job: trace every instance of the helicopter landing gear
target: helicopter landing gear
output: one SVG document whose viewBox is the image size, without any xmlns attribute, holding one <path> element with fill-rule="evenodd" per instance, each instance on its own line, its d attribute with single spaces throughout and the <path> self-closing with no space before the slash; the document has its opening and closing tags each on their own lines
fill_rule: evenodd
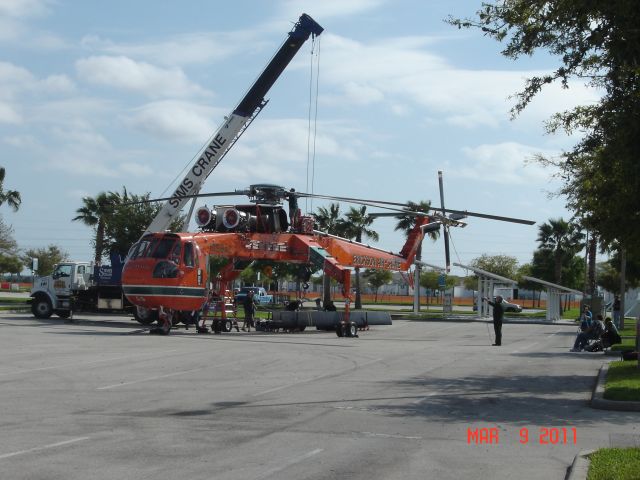
<svg viewBox="0 0 640 480">
<path fill-rule="evenodd" d="M 347 337 L 358 338 L 358 328 L 356 322 L 350 322 L 348 323 L 342 322 L 336 325 L 336 335 L 339 337 Z"/>
</svg>

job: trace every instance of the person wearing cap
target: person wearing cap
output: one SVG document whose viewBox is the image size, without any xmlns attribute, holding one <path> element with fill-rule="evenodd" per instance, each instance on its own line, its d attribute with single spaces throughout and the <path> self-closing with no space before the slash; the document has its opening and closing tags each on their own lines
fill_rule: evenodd
<svg viewBox="0 0 640 480">
<path fill-rule="evenodd" d="M 502 326 L 504 315 L 504 311 L 503 300 L 502 296 L 499 295 L 495 297 L 495 301 L 490 301 L 488 298 L 484 297 L 483 298 L 487 303 L 493 307 L 493 320 L 495 336 L 495 343 L 493 343 L 493 346 L 501 346 L 502 336 Z"/>
</svg>

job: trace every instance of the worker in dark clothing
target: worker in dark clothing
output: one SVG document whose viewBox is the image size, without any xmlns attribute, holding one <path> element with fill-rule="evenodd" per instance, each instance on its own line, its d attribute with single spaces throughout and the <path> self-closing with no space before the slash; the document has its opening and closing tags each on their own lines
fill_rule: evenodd
<svg viewBox="0 0 640 480">
<path fill-rule="evenodd" d="M 288 204 L 289 208 L 289 215 L 290 223 L 292 230 L 296 231 L 299 227 L 298 223 L 298 219 L 300 214 L 299 212 L 298 201 L 295 191 L 292 187 L 287 195 Z"/>
<path fill-rule="evenodd" d="M 493 307 L 493 320 L 495 336 L 495 342 L 492 346 L 501 346 L 502 334 L 502 326 L 504 315 L 504 307 L 502 303 L 503 299 L 501 296 L 496 296 L 495 301 L 490 301 L 488 298 L 484 297 L 483 298 L 489 305 Z"/>
<path fill-rule="evenodd" d="M 250 290 L 244 300 L 243 305 L 245 317 L 243 326 L 241 330 L 250 332 L 250 328 L 254 326 L 254 317 L 256 306 L 254 298 L 254 294 L 253 290 Z"/>
</svg>

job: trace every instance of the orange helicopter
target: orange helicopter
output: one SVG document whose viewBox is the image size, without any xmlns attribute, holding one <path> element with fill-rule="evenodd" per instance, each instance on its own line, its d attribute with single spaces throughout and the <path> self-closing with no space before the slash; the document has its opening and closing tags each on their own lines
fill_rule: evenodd
<svg viewBox="0 0 640 480">
<path fill-rule="evenodd" d="M 404 204 L 299 193 L 274 185 L 252 185 L 248 190 L 212 194 L 200 194 L 193 197 L 247 194 L 252 204 L 197 208 L 195 219 L 201 231 L 193 233 L 171 233 L 165 232 L 147 233 L 130 249 L 122 274 L 123 292 L 131 303 L 137 307 L 136 318 L 143 323 L 151 323 L 156 316 L 160 317 L 158 333 L 168 333 L 171 327 L 171 318 L 200 310 L 208 300 L 211 290 L 222 292 L 229 289 L 230 284 L 252 260 L 265 260 L 315 266 L 342 284 L 345 300 L 345 313 L 342 321 L 336 327 L 337 336 L 357 336 L 357 325 L 349 320 L 351 269 L 357 267 L 398 271 L 406 271 L 410 268 L 426 230 L 437 229 L 442 225 L 457 225 L 459 221 L 439 213 L 419 214 L 403 248 L 396 254 L 315 230 L 313 216 L 303 216 L 296 204 L 299 197 L 316 197 L 357 203 L 395 210 L 395 215 L 414 212 L 401 208 Z M 531 221 L 453 210 L 445 210 L 459 217 L 463 215 L 477 216 L 532 225 Z M 216 277 L 212 278 L 209 268 L 211 257 L 221 257 L 231 260 Z M 288 200 L 289 213 L 282 206 L 283 200 Z"/>
</svg>

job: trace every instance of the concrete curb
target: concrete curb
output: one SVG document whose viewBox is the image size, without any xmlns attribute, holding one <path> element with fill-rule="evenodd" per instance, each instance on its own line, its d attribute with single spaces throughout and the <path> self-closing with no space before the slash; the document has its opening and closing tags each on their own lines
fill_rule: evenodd
<svg viewBox="0 0 640 480">
<path fill-rule="evenodd" d="M 604 391 L 605 387 L 606 377 L 608 370 L 609 364 L 605 363 L 600 369 L 596 385 L 594 389 L 590 403 L 591 408 L 608 410 L 625 411 L 640 411 L 640 402 L 636 401 L 621 401 L 607 400 L 603 398 Z"/>
<path fill-rule="evenodd" d="M 590 464 L 590 459 L 587 457 L 596 450 L 582 450 L 575 456 L 572 464 L 570 468 L 569 473 L 566 478 L 566 480 L 582 480 L 587 478 L 588 471 Z"/>
<path fill-rule="evenodd" d="M 391 313 L 392 320 L 402 320 L 418 322 L 444 322 L 467 323 L 491 323 L 494 321 L 490 318 L 477 319 L 477 317 L 465 316 L 454 316 L 454 315 L 446 317 L 438 316 L 429 317 L 427 316 L 410 318 L 412 316 L 393 313 Z M 575 322 L 551 321 L 547 321 L 543 319 L 527 319 L 525 318 L 519 319 L 505 317 L 502 324 L 534 324 L 572 327 L 576 327 Z"/>
</svg>

